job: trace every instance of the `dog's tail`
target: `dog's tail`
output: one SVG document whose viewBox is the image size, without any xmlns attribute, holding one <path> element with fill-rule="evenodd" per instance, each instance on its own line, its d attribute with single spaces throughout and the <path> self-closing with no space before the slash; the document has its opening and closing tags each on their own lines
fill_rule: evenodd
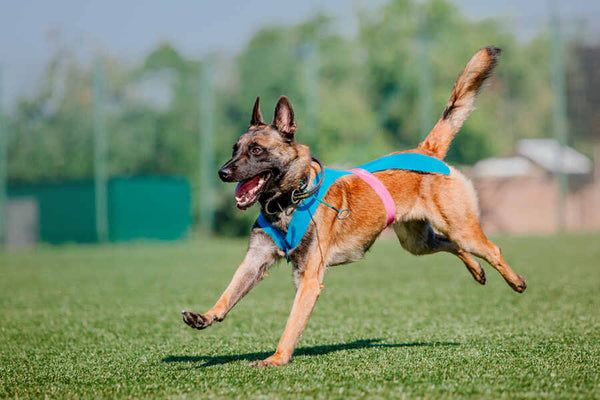
<svg viewBox="0 0 600 400">
<path fill-rule="evenodd" d="M 492 46 L 488 46 L 481 49 L 472 57 L 458 77 L 455 83 L 448 103 L 441 117 L 424 141 L 420 143 L 417 149 L 439 159 L 444 159 L 454 136 L 461 127 L 466 119 L 474 108 L 474 101 L 483 84 L 491 74 L 501 53 L 501 49 Z"/>
</svg>

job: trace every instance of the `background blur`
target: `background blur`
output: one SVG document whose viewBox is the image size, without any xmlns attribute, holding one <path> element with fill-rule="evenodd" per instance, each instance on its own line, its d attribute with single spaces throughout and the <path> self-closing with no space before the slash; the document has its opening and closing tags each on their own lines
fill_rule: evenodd
<svg viewBox="0 0 600 400">
<path fill-rule="evenodd" d="M 477 101 L 477 108 L 455 139 L 447 160 L 473 178 L 481 200 L 482 221 L 486 232 L 535 234 L 565 231 L 600 231 L 600 3 L 594 0 L 481 2 L 476 0 L 286 2 L 266 0 L 250 2 L 24 1 L 0 1 L 0 242 L 16 248 L 39 243 L 117 241 L 143 238 L 175 240 L 193 234 L 246 235 L 259 210 L 240 211 L 235 208 L 234 187 L 217 181 L 216 171 L 230 156 L 232 143 L 247 127 L 254 98 L 260 95 L 263 114 L 269 119 L 277 98 L 285 93 L 293 103 L 299 126 L 297 136 L 327 165 L 352 167 L 392 151 L 414 147 L 433 126 L 444 107 L 456 77 L 475 50 L 491 43 L 504 49 L 496 76 Z"/>
</svg>

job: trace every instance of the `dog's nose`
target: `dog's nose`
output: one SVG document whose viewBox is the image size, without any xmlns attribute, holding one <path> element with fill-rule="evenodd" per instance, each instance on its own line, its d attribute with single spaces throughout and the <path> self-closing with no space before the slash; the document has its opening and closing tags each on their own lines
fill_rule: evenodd
<svg viewBox="0 0 600 400">
<path fill-rule="evenodd" d="M 225 166 L 218 171 L 218 174 L 222 181 L 228 181 L 231 177 L 232 172 L 231 169 Z"/>
</svg>

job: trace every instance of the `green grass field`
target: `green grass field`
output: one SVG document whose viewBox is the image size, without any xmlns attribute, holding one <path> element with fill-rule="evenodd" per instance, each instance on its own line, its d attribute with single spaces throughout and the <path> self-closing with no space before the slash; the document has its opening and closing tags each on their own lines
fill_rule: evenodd
<svg viewBox="0 0 600 400">
<path fill-rule="evenodd" d="M 220 323 L 204 331 L 191 330 L 181 320 L 180 309 L 203 311 L 211 307 L 229 281 L 245 251 L 245 241 L 210 240 L 175 243 L 147 243 L 88 246 L 43 247 L 28 253 L 0 253 L 0 397 L 125 397 L 342 398 L 366 396 L 370 398 L 500 398 L 600 398 L 600 235 L 544 238 L 498 238 L 509 265 L 526 277 L 529 287 L 523 296 L 511 291 L 497 272 L 487 265 L 488 285 L 478 286 L 459 260 L 449 255 L 411 257 L 394 240 L 380 240 L 362 262 L 330 269 L 325 277 L 325 287 L 290 365 L 278 368 L 249 368 L 248 363 L 273 352 L 287 319 L 294 293 L 290 267 L 282 262 Z"/>
</svg>

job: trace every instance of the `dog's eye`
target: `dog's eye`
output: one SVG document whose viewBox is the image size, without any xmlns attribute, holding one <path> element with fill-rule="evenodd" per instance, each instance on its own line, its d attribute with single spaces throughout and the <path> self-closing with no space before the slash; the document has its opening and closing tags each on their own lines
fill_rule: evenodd
<svg viewBox="0 0 600 400">
<path fill-rule="evenodd" d="M 254 155 L 258 155 L 262 153 L 263 149 L 257 146 L 256 146 L 251 149 L 251 153 Z"/>
</svg>

